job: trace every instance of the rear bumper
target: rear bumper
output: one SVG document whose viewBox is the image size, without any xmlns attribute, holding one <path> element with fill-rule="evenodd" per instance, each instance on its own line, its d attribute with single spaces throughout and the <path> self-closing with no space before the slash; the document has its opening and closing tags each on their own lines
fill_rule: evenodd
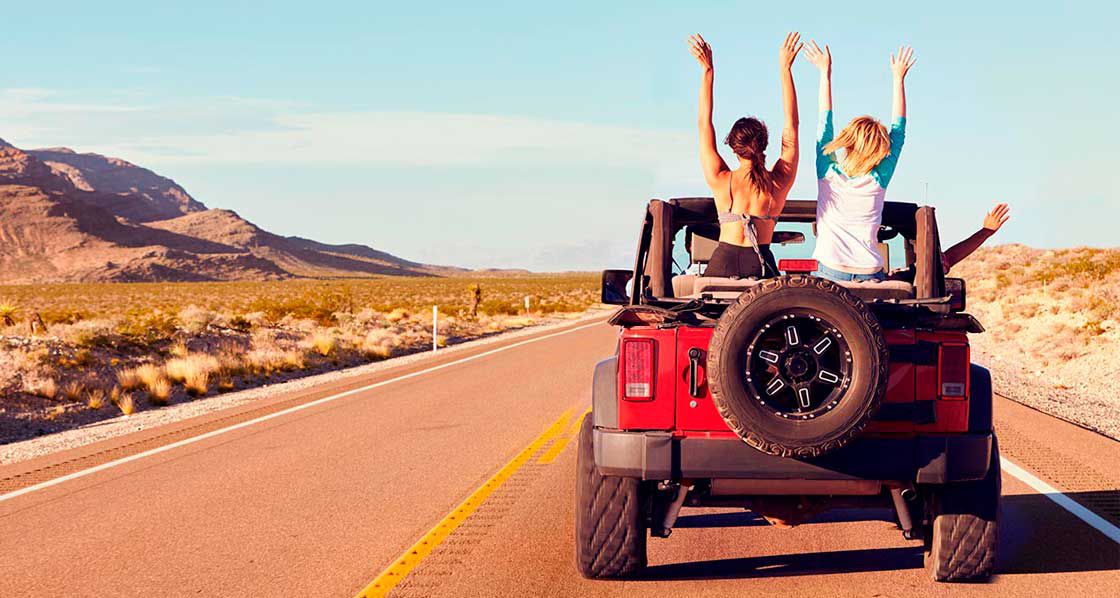
<svg viewBox="0 0 1120 598">
<path fill-rule="evenodd" d="M 595 462 L 601 474 L 655 480 L 698 478 L 853 480 L 864 479 L 910 481 L 933 484 L 982 479 L 988 470 L 993 436 L 989 433 L 905 438 L 868 438 L 856 440 L 847 446 L 817 459 L 803 460 L 773 456 L 761 452 L 736 439 L 676 438 L 666 432 L 632 432 L 595 428 L 593 435 Z"/>
</svg>

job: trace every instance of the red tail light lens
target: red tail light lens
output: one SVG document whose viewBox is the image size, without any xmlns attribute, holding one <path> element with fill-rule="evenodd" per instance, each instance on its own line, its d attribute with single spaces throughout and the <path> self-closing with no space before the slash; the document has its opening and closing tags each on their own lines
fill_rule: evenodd
<svg viewBox="0 0 1120 598">
<path fill-rule="evenodd" d="M 778 263 L 778 269 L 785 272 L 809 273 L 818 270 L 818 265 L 816 259 L 781 259 Z"/>
<path fill-rule="evenodd" d="M 969 364 L 969 345 L 957 344 L 942 344 L 940 348 L 939 371 L 939 385 L 942 398 L 949 399 L 963 399 L 967 396 Z"/>
<path fill-rule="evenodd" d="M 653 399 L 654 379 L 654 358 L 655 344 L 652 339 L 631 339 L 623 341 L 622 354 L 622 367 L 623 399 L 634 401 L 648 401 Z"/>
</svg>

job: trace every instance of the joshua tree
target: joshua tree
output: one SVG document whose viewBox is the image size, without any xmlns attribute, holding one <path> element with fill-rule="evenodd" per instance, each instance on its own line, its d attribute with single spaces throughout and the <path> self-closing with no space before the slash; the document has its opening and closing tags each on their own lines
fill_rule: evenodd
<svg viewBox="0 0 1120 598">
<path fill-rule="evenodd" d="M 472 318 L 477 318 L 479 305 L 481 300 L 481 286 L 476 283 L 469 286 L 468 289 L 470 296 L 470 314 Z"/>
</svg>

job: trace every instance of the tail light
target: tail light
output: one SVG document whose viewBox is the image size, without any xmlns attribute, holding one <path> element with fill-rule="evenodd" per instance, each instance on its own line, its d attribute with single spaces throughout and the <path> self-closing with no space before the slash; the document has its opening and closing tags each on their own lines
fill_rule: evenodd
<svg viewBox="0 0 1120 598">
<path fill-rule="evenodd" d="M 625 339 L 622 345 L 622 367 L 623 399 L 634 401 L 648 401 L 653 399 L 654 377 L 654 358 L 655 344 L 652 339 Z"/>
<path fill-rule="evenodd" d="M 790 272 L 809 273 L 818 270 L 818 262 L 814 259 L 781 259 L 778 263 L 778 269 L 785 272 Z"/>
<path fill-rule="evenodd" d="M 967 395 L 970 360 L 968 344 L 941 344 L 940 348 L 939 365 L 939 384 L 941 397 L 945 399 L 964 399 Z"/>
</svg>

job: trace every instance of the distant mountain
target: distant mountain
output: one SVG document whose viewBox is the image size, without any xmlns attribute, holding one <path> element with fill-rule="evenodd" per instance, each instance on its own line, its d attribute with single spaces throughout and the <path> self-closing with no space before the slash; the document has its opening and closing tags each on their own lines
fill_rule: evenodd
<svg viewBox="0 0 1120 598">
<path fill-rule="evenodd" d="M 0 139 L 0 282 L 267 280 L 300 277 L 355 277 L 381 275 L 434 276 L 455 273 L 463 269 L 420 264 L 362 245 L 330 245 L 297 237 L 285 237 L 269 233 L 229 210 L 209 209 L 172 180 L 120 159 L 91 154 L 80 154 L 65 148 L 23 151 Z"/>
</svg>

